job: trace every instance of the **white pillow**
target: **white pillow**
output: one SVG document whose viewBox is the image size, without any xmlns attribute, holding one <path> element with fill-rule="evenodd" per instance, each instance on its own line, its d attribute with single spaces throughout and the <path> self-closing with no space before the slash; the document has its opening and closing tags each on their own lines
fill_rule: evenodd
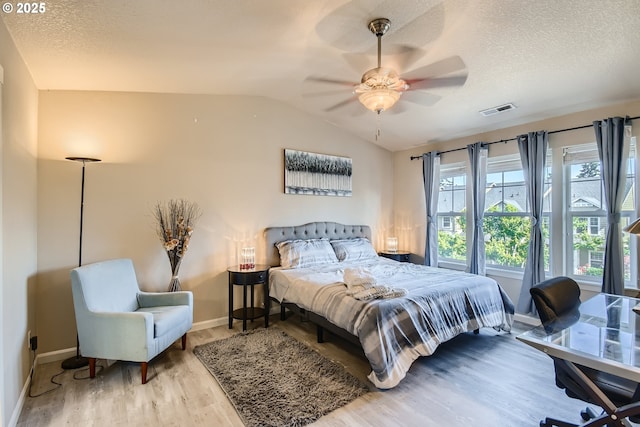
<svg viewBox="0 0 640 427">
<path fill-rule="evenodd" d="M 370 241 L 365 238 L 352 238 L 354 239 L 336 240 L 332 240 L 331 244 L 339 261 L 359 261 L 372 259 L 378 256 Z"/>
<path fill-rule="evenodd" d="M 276 244 L 280 255 L 280 263 L 282 268 L 301 268 L 339 262 L 332 246 L 327 238 L 322 239 L 296 240 L 283 241 Z"/>
</svg>

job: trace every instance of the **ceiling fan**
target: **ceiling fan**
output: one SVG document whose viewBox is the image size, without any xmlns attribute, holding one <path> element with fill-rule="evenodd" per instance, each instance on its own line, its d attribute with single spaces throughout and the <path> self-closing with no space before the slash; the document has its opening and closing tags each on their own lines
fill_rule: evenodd
<svg viewBox="0 0 640 427">
<path fill-rule="evenodd" d="M 421 90 L 443 87 L 452 87 L 464 85 L 467 78 L 467 74 L 447 77 L 434 77 L 466 69 L 466 66 L 460 57 L 454 56 L 420 68 L 407 73 L 404 79 L 400 77 L 396 71 L 390 68 L 382 67 L 381 62 L 381 52 L 382 36 L 390 29 L 391 21 L 386 18 L 378 18 L 371 21 L 368 25 L 369 30 L 377 37 L 377 67 L 367 71 L 362 75 L 360 84 L 347 81 L 317 77 L 309 77 L 305 80 L 323 83 L 336 84 L 351 87 L 353 96 L 324 110 L 332 111 L 357 100 L 366 108 L 378 114 L 391 108 L 395 105 L 403 94 L 408 101 L 423 105 L 432 105 L 441 98 L 435 95 L 415 92 Z"/>
</svg>

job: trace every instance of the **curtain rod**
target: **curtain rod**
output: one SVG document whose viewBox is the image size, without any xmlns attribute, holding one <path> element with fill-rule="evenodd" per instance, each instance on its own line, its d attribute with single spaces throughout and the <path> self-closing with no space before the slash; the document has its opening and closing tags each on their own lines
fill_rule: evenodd
<svg viewBox="0 0 640 427">
<path fill-rule="evenodd" d="M 547 132 L 549 135 L 559 133 L 576 130 L 588 128 L 593 127 L 593 123 L 589 125 L 584 125 L 575 127 L 556 130 Z M 518 137 L 513 137 L 515 138 L 503 139 L 486 143 L 486 145 L 490 145 L 498 143 L 506 143 L 512 141 L 516 141 Z M 440 154 L 454 152 L 468 149 L 466 146 L 442 151 L 437 152 Z M 627 115 L 626 121 L 631 121 L 635 120 L 640 119 L 640 116 L 633 117 L 629 118 Z M 418 156 L 411 156 L 410 160 L 422 159 L 422 155 Z"/>
</svg>

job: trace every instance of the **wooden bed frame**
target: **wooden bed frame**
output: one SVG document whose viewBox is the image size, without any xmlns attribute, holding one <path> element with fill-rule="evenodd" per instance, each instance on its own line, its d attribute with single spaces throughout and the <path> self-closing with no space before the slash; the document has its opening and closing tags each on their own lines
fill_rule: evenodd
<svg viewBox="0 0 640 427">
<path fill-rule="evenodd" d="M 335 239 L 344 239 L 360 237 L 365 237 L 371 240 L 371 230 L 369 226 L 363 225 L 348 225 L 332 222 L 313 222 L 302 225 L 286 227 L 270 227 L 265 229 L 266 251 L 268 264 L 275 267 L 280 265 L 279 253 L 275 244 L 282 241 L 299 239 L 303 240 L 324 238 Z M 317 328 L 317 341 L 320 343 L 324 342 L 324 329 L 353 343 L 360 347 L 361 345 L 358 337 L 332 323 L 324 317 L 300 307 L 293 303 L 285 302 L 280 304 L 281 308 L 281 320 L 285 320 L 287 309 L 299 315 L 304 319 L 314 323 Z"/>
</svg>

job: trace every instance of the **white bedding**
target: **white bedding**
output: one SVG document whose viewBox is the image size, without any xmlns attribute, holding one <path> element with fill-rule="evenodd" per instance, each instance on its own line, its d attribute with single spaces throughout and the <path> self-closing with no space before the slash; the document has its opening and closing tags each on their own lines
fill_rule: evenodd
<svg viewBox="0 0 640 427">
<path fill-rule="evenodd" d="M 461 333 L 484 327 L 492 327 L 509 332 L 513 318 L 513 304 L 495 281 L 489 278 L 456 271 L 393 261 L 382 257 L 378 257 L 367 261 L 331 263 L 327 265 L 293 269 L 271 268 L 270 273 L 270 296 L 281 302 L 290 302 L 320 315 L 359 338 L 364 351 L 372 367 L 369 379 L 379 388 L 393 388 L 400 382 L 415 359 L 432 354 L 440 343 L 448 340 Z M 361 301 L 347 295 L 347 287 L 344 279 L 345 269 L 360 268 L 368 278 L 373 277 L 376 283 L 395 289 L 407 290 L 405 297 Z"/>
</svg>

